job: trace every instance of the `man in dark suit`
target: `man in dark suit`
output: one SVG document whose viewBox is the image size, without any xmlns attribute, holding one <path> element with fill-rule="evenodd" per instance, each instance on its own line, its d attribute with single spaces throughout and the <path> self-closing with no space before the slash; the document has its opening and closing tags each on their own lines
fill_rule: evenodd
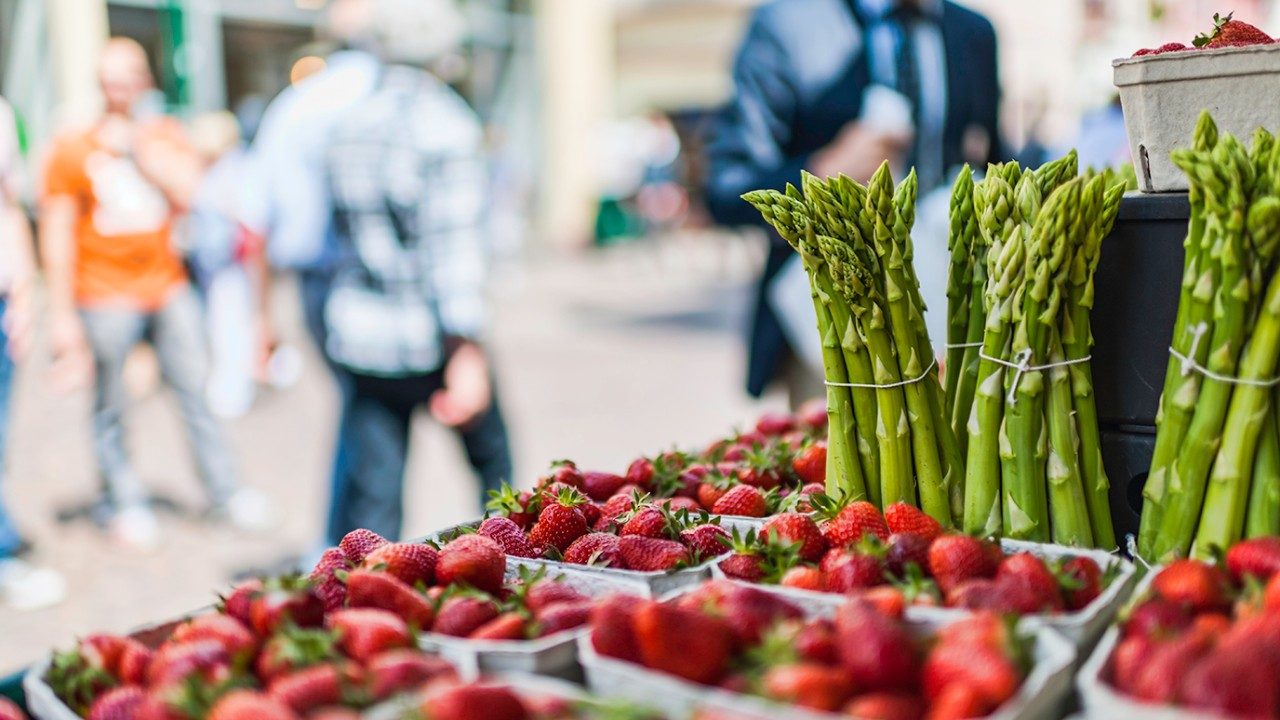
<svg viewBox="0 0 1280 720">
<path fill-rule="evenodd" d="M 923 194 L 946 182 L 950 170 L 964 162 L 982 166 L 1001 157 L 997 129 L 999 93 L 995 32 L 985 17 L 945 0 L 772 0 L 756 10 L 734 65 L 734 95 L 713 125 L 708 142 L 708 207 L 717 221 L 727 225 L 763 225 L 761 218 L 739 195 L 755 188 L 782 189 L 787 182 L 797 182 L 802 168 L 822 177 L 843 173 L 864 182 L 882 161 L 917 167 Z M 771 232 L 771 245 L 755 304 L 748 373 L 748 391 L 757 397 L 779 375 L 792 372 L 798 363 L 768 297 L 768 288 L 792 254 L 787 244 Z M 911 116 L 904 128 L 887 128 L 869 117 L 885 115 L 866 101 L 874 85 L 903 101 Z"/>
</svg>

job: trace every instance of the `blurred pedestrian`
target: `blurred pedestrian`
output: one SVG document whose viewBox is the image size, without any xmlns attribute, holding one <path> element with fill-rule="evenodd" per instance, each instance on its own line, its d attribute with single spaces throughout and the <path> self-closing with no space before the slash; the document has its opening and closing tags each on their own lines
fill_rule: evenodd
<svg viewBox="0 0 1280 720">
<path fill-rule="evenodd" d="M 21 157 L 13 110 L 0 98 L 0 315 L 3 319 L 0 329 L 0 481 L 7 480 L 6 459 L 11 395 L 15 362 L 24 358 L 29 348 L 33 307 L 32 293 L 35 274 L 33 245 L 28 220 L 18 202 Z M 26 610 L 41 608 L 61 602 L 66 593 L 65 579 L 54 570 L 33 566 L 22 557 L 31 551 L 30 543 L 21 536 L 0 493 L 0 600 L 13 609 Z M 0 492 L 6 483 L 0 482 Z"/>
<path fill-rule="evenodd" d="M 511 463 L 506 430 L 493 384 L 490 362 L 484 343 L 485 212 L 490 202 L 480 120 L 463 100 L 422 66 L 452 50 L 461 37 L 464 24 L 452 0 L 374 0 L 374 47 L 383 63 L 373 92 L 345 115 L 330 137 L 326 168 L 340 259 L 324 308 L 327 357 L 350 373 L 353 383 L 348 415 L 352 433 L 345 478 L 331 504 L 329 536 L 337 539 L 352 528 L 367 527 L 391 538 L 401 535 L 402 493 L 412 415 L 420 407 L 457 432 L 485 490 L 510 480 Z"/>
<path fill-rule="evenodd" d="M 123 374 L 126 356 L 142 340 L 152 344 L 166 380 L 176 394 L 208 500 L 210 518 L 224 520 L 241 529 L 259 529 L 270 522 L 270 510 L 263 494 L 238 484 L 225 438 L 206 404 L 207 352 L 199 303 L 170 237 L 174 217 L 191 206 L 201 178 L 201 166 L 176 122 L 147 109 L 146 99 L 154 86 L 145 51 L 133 40 L 118 38 L 108 41 L 97 67 L 106 110 L 91 127 L 61 135 L 53 143 L 45 173 L 39 221 L 41 247 L 50 296 L 51 342 L 55 366 L 67 377 L 93 375 L 93 434 L 95 455 L 104 485 L 103 516 L 112 537 L 124 545 L 150 550 L 159 546 L 160 529 L 149 503 L 149 493 L 136 474 L 125 452 L 123 416 L 128 399 Z"/>
<path fill-rule="evenodd" d="M 730 225 L 764 225 L 758 214 L 739 196 L 756 188 L 782 189 L 788 182 L 797 183 L 802 169 L 824 178 L 841 173 L 864 182 L 885 159 L 900 173 L 907 165 L 916 167 L 923 195 L 945 182 L 948 169 L 967 161 L 981 166 L 1000 157 L 997 115 L 1000 96 L 994 29 L 985 18 L 948 0 L 772 0 L 755 10 L 734 66 L 734 95 L 713 126 L 709 140 L 708 207 L 716 221 Z M 783 305 L 791 316 L 807 307 L 807 283 L 787 244 L 770 231 L 771 244 L 755 301 L 747 384 L 750 394 L 759 396 L 775 379 L 784 381 L 793 404 L 822 394 L 820 367 L 801 362 L 789 327 L 813 328 L 812 313 L 800 319 L 783 317 L 776 306 Z M 783 296 L 806 295 L 805 302 L 788 303 Z M 777 290 L 783 302 L 770 299 Z"/>
</svg>

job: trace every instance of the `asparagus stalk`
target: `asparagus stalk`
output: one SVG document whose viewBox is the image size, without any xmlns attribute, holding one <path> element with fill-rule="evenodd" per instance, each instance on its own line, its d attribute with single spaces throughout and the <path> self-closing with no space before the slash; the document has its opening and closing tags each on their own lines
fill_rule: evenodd
<svg viewBox="0 0 1280 720">
<path fill-rule="evenodd" d="M 1046 472 L 1052 534 L 1054 543 L 1080 547 L 1092 547 L 1094 542 L 1088 505 L 1085 494 L 1078 454 L 1078 436 L 1073 417 L 1073 399 L 1068 366 L 1049 368 L 1049 386 L 1045 411 L 1049 440 L 1049 454 Z M 1066 360 L 1061 339 L 1056 325 L 1049 325 L 1049 350 L 1048 359 L 1050 364 L 1060 363 Z"/>
<path fill-rule="evenodd" d="M 964 371 L 964 345 L 968 340 L 972 305 L 977 305 L 981 311 L 980 298 L 974 296 L 974 272 L 979 264 L 974 252 L 973 244 L 977 233 L 977 218 L 974 211 L 974 185 L 971 168 L 965 164 L 953 185 L 950 202 L 948 248 L 950 260 L 947 286 L 948 308 L 948 326 L 945 371 L 945 395 L 947 407 L 952 409 L 952 419 L 963 412 L 967 417 L 967 409 L 957 405 L 957 393 L 961 375 Z"/>
<path fill-rule="evenodd" d="M 1265 416 L 1257 452 L 1254 460 L 1245 529 L 1245 536 L 1249 538 L 1280 535 L 1280 434 L 1280 427 L 1276 416 L 1280 409 L 1277 399 L 1277 393 L 1273 390 L 1270 396 L 1270 405 Z"/>
</svg>

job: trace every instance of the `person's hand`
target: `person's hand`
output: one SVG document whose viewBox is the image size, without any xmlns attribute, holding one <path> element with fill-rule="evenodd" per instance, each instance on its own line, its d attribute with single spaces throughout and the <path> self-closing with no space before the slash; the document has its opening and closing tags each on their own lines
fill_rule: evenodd
<svg viewBox="0 0 1280 720">
<path fill-rule="evenodd" d="M 879 166 L 887 159 L 894 166 L 900 165 L 911 142 L 911 135 L 887 133 L 869 128 L 856 120 L 846 124 L 833 141 L 813 155 L 810 171 L 820 178 L 833 177 L 842 173 L 861 183 L 869 180 Z"/>
<path fill-rule="evenodd" d="M 461 345 L 453 352 L 444 369 L 444 387 L 429 398 L 429 410 L 436 420 L 450 427 L 464 427 L 473 421 L 489 408 L 492 398 L 488 362 L 479 346 L 469 342 Z"/>
<path fill-rule="evenodd" d="M 53 316 L 50 328 L 50 342 L 53 359 L 49 372 L 54 387 L 61 391 L 71 391 L 87 385 L 92 379 L 93 373 L 92 355 L 84 331 L 83 324 L 74 312 L 61 312 Z"/>
</svg>

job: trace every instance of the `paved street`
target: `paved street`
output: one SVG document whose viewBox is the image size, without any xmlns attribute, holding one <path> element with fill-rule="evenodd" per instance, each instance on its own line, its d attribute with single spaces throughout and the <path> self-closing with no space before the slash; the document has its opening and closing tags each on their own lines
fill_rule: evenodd
<svg viewBox="0 0 1280 720">
<path fill-rule="evenodd" d="M 529 261 L 523 274 L 503 273 L 496 290 L 494 340 L 501 384 L 517 453 L 517 480 L 527 485 L 550 459 L 568 457 L 594 468 L 620 470 L 638 453 L 656 451 L 679 441 L 695 445 L 750 419 L 766 404 L 752 404 L 742 391 L 743 360 L 739 335 L 757 255 L 739 240 L 683 238 L 659 249 L 651 245 Z M 88 521 L 55 522 L 57 512 L 93 497 L 96 484 L 89 446 L 87 393 L 61 397 L 50 392 L 38 361 L 21 372 L 13 422 L 8 498 L 12 510 L 39 545 L 38 560 L 67 573 L 72 595 L 61 607 L 29 614 L 0 609 L 0 674 L 16 669 L 49 648 L 93 630 L 120 631 L 206 604 L 234 572 L 307 550 L 317 536 L 324 505 L 335 401 L 327 379 L 301 334 L 291 293 L 282 285 L 277 298 L 286 336 L 308 352 L 304 380 L 291 389 L 265 393 L 249 416 L 228 425 L 244 480 L 268 492 L 284 512 L 281 527 L 266 537 L 246 538 L 209 528 L 180 513 L 164 516 L 164 550 L 148 557 L 115 549 Z M 471 478 L 451 435 L 423 420 L 416 428 L 406 496 L 406 534 L 419 534 L 478 514 Z M 198 508 L 201 501 L 174 406 L 162 391 L 139 397 L 130 416 L 130 439 L 138 471 L 154 490 L 185 508 Z"/>
</svg>

